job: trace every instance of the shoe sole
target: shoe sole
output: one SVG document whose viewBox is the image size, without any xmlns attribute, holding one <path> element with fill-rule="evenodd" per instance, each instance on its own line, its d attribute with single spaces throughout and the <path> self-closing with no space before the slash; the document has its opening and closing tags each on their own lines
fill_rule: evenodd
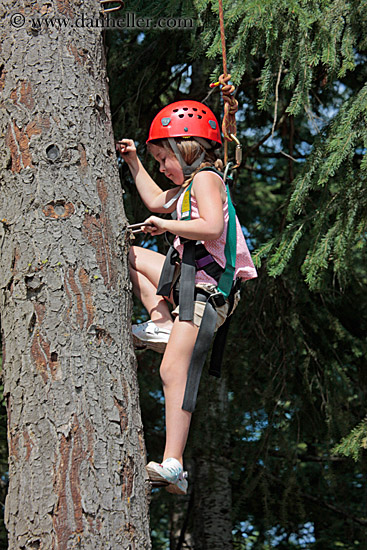
<svg viewBox="0 0 367 550">
<path fill-rule="evenodd" d="M 186 489 L 182 489 L 175 483 L 170 483 L 153 468 L 148 464 L 146 467 L 149 476 L 149 480 L 153 483 L 158 483 L 162 485 L 160 486 L 165 486 L 167 492 L 172 494 L 183 495 L 187 495 L 187 485 Z"/>
<path fill-rule="evenodd" d="M 167 343 L 163 342 L 156 342 L 144 341 L 133 335 L 133 339 L 134 347 L 137 349 L 150 349 L 157 352 L 163 354 L 165 351 Z"/>
<path fill-rule="evenodd" d="M 139 350 L 144 349 L 146 349 L 146 344 L 142 341 L 137 338 L 133 335 L 133 342 L 134 348 Z"/>
<path fill-rule="evenodd" d="M 182 489 L 176 484 L 171 483 L 166 487 L 166 491 L 172 494 L 182 495 L 186 495 L 187 493 L 187 487 L 186 485 L 186 489 Z"/>
<path fill-rule="evenodd" d="M 171 483 L 166 480 L 166 479 L 157 472 L 154 468 L 150 467 L 150 463 L 146 466 L 146 470 L 149 476 L 149 480 L 152 482 L 157 482 L 168 485 Z"/>
</svg>

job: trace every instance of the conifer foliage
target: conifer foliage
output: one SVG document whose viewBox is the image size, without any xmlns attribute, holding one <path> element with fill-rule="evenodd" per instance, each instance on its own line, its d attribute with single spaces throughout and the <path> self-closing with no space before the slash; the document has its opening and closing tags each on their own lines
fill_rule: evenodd
<svg viewBox="0 0 367 550">
<path fill-rule="evenodd" d="M 343 86 L 342 80 L 365 59 L 367 47 L 366 31 L 367 25 L 367 12 L 363 1 L 355 2 L 345 0 L 319 1 L 297 1 L 273 0 L 262 2 L 256 0 L 243 2 L 224 1 L 229 62 L 233 81 L 244 89 L 260 65 L 258 108 L 262 110 L 274 110 L 274 121 L 280 106 L 287 115 L 299 115 L 304 109 L 317 134 L 312 153 L 293 183 L 289 200 L 285 207 L 285 214 L 288 224 L 286 230 L 261 246 L 257 258 L 269 257 L 269 274 L 275 276 L 281 274 L 304 235 L 310 232 L 312 245 L 305 254 L 302 269 L 306 280 L 312 290 L 318 288 L 323 278 L 323 272 L 331 266 L 343 282 L 354 248 L 364 248 L 367 216 L 366 180 L 367 112 L 367 88 L 362 81 L 329 123 L 317 129 L 313 104 L 313 96 L 322 102 L 323 95 L 336 86 Z M 221 51 L 219 31 L 211 23 L 202 33 L 202 42 L 208 58 L 218 59 Z M 209 21 L 209 11 L 218 12 L 218 3 L 198 0 L 195 4 L 202 14 L 203 25 Z"/>
<path fill-rule="evenodd" d="M 279 245 L 274 238 L 271 244 L 278 244 L 269 262 L 269 274 L 280 275 L 303 234 L 309 232 L 311 236 L 312 247 L 308 249 L 301 268 L 307 282 L 312 289 L 319 288 L 326 270 L 331 263 L 342 284 L 348 279 L 347 272 L 355 257 L 356 249 L 365 249 L 365 238 L 367 223 L 367 200 L 366 187 L 367 181 L 365 147 L 367 136 L 367 86 L 364 86 L 357 94 L 346 102 L 332 121 L 321 133 L 307 162 L 295 181 L 286 214 L 289 224 L 281 237 Z M 267 254 L 270 243 L 267 243 Z"/>
</svg>

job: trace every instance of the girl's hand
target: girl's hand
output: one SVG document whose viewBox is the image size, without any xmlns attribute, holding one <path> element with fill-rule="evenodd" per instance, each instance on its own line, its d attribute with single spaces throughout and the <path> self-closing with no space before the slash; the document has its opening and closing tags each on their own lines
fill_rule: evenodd
<svg viewBox="0 0 367 550">
<path fill-rule="evenodd" d="M 137 154 L 135 145 L 133 140 L 129 139 L 122 139 L 117 142 L 116 143 L 116 149 L 128 164 L 134 162 L 137 158 Z"/>
<path fill-rule="evenodd" d="M 165 226 L 165 222 L 168 221 L 164 219 L 156 216 L 150 216 L 150 217 L 146 219 L 144 223 L 149 224 L 151 225 L 143 226 L 142 229 L 144 233 L 149 233 L 153 236 L 157 236 L 162 234 L 167 230 Z"/>
</svg>

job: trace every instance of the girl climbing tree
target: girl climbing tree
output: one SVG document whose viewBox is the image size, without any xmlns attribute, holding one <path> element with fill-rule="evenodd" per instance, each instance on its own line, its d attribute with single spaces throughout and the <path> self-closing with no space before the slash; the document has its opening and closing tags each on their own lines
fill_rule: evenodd
<svg viewBox="0 0 367 550">
<path fill-rule="evenodd" d="M 148 175 L 137 156 L 133 140 L 122 139 L 117 146 L 129 166 L 144 204 L 154 213 L 175 212 L 177 219 L 170 220 L 151 215 L 142 225 L 144 231 L 156 236 L 168 231 L 176 236 L 166 259 L 158 253 L 144 248 L 131 247 L 129 258 L 131 277 L 135 293 L 142 301 L 151 317 L 148 322 L 133 326 L 133 333 L 137 347 L 148 347 L 164 353 L 160 370 L 166 402 L 166 445 L 162 463 L 150 462 L 147 467 L 150 480 L 168 482 L 167 491 L 183 494 L 188 490 L 183 468 L 183 454 L 187 439 L 191 418 L 195 405 L 201 372 L 214 332 L 226 322 L 237 306 L 240 282 L 257 276 L 228 192 L 220 173 L 216 169 L 215 150 L 221 143 L 219 124 L 208 106 L 195 101 L 186 100 L 169 105 L 160 111 L 152 122 L 147 143 L 162 172 L 176 187 L 163 192 Z M 219 364 L 212 364 L 212 373 L 219 376 Z M 168 302 L 174 307 L 171 313 Z"/>
</svg>

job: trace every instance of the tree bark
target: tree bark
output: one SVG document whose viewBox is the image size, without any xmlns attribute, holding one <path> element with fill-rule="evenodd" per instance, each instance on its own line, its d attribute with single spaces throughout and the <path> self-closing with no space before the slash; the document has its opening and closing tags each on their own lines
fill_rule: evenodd
<svg viewBox="0 0 367 550">
<path fill-rule="evenodd" d="M 3 22 L 1 31 L 0 104 L 1 108 L 0 261 L 0 306 L 4 351 L 3 374 L 8 416 L 9 465 L 10 483 L 5 512 L 10 549 L 115 549 L 146 550 L 150 548 L 147 493 L 145 479 L 145 450 L 139 404 L 135 362 L 130 335 L 131 303 L 127 264 L 128 242 L 124 236 L 125 218 L 111 125 L 101 28 L 69 26 L 62 28 L 34 28 L 31 17 L 59 17 L 72 21 L 82 13 L 95 20 L 101 16 L 99 2 L 92 0 L 77 1 L 59 0 L 48 2 L 3 0 L 0 11 Z M 21 28 L 11 27 L 10 16 L 15 13 L 23 15 L 26 21 Z"/>
<path fill-rule="evenodd" d="M 194 417 L 194 439 L 196 447 L 195 452 L 194 495 L 193 538 L 195 550 L 232 550 L 232 497 L 230 479 L 231 470 L 230 461 L 230 436 L 228 422 L 228 391 L 225 376 L 218 380 L 204 373 L 205 377 L 201 385 L 201 394 L 199 393 L 197 417 Z"/>
</svg>

